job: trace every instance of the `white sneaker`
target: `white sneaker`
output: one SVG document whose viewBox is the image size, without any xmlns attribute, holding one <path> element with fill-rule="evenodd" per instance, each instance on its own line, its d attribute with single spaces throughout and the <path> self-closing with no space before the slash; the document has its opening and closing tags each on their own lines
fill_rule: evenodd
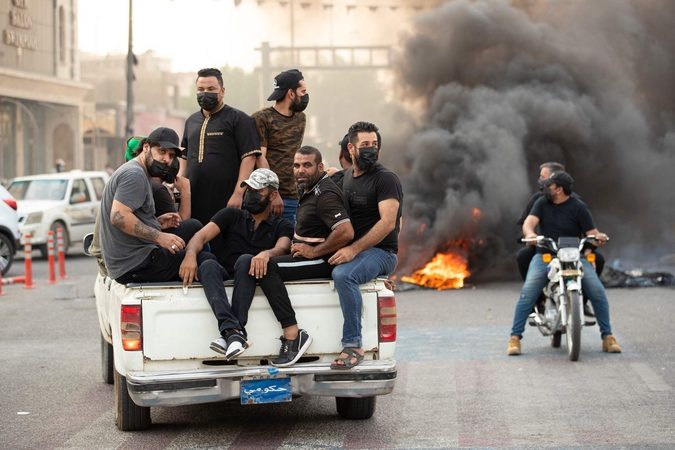
<svg viewBox="0 0 675 450">
<path fill-rule="evenodd" d="M 216 352 L 220 353 L 224 355 L 227 355 L 227 347 L 228 349 L 227 343 L 225 339 L 221 337 L 213 341 L 210 345 L 210 349 L 211 349 Z"/>
<path fill-rule="evenodd" d="M 227 343 L 226 358 L 229 360 L 236 357 L 243 353 L 246 349 L 252 345 L 243 335 L 234 331 L 230 331 L 227 336 Z"/>
</svg>

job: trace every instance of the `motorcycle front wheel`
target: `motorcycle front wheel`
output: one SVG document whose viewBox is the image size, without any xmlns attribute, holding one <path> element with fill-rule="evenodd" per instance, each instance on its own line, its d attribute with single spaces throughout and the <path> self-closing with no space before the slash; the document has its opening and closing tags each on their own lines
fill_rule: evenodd
<svg viewBox="0 0 675 450">
<path fill-rule="evenodd" d="M 581 304 L 578 291 L 566 291 L 567 313 L 567 329 L 566 336 L 568 356 L 571 361 L 577 361 L 579 357 L 581 344 Z"/>
</svg>

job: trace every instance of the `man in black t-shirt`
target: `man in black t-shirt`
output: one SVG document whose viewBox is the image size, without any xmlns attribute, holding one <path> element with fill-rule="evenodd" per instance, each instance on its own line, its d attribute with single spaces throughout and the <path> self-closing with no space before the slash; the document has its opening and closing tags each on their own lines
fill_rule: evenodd
<svg viewBox="0 0 675 450">
<path fill-rule="evenodd" d="M 183 151 L 180 174 L 190 179 L 192 195 L 192 217 L 205 224 L 221 209 L 227 207 L 240 208 L 244 191 L 240 184 L 249 177 L 255 166 L 256 157 L 261 154 L 258 135 L 253 119 L 247 114 L 224 103 L 225 89 L 221 72 L 217 69 L 210 68 L 199 70 L 196 82 L 197 100 L 201 108 L 186 120 L 182 143 Z M 219 238 L 211 242 L 212 252 L 220 259 L 225 251 Z"/>
<path fill-rule="evenodd" d="M 516 256 L 517 267 L 521 277 L 525 280 L 529 266 L 536 252 L 536 247 L 527 245 L 519 249 Z M 584 255 L 586 256 L 591 253 L 595 253 L 595 262 L 591 264 L 599 277 L 604 267 L 605 261 L 604 256 L 595 250 L 596 247 L 592 243 L 587 243 L 584 249 Z M 565 171 L 565 167 L 561 164 L 556 162 L 548 162 L 540 165 L 540 173 L 539 180 L 543 180 L 549 178 L 554 171 Z M 544 194 L 542 190 L 538 190 L 530 199 L 517 223 L 518 226 L 522 227 L 534 204 L 538 199 L 542 198 Z M 595 323 L 593 319 L 595 316 L 588 305 L 588 297 L 584 295 L 583 303 L 584 315 L 587 316 L 587 324 L 593 325 Z M 544 299 L 542 294 L 539 299 L 537 308 L 543 308 Z M 571 197 L 579 199 L 578 195 L 572 191 Z"/>
<path fill-rule="evenodd" d="M 354 165 L 345 170 L 343 181 L 343 191 L 347 199 L 355 235 L 353 243 L 337 251 L 328 261 L 336 266 L 332 274 L 338 292 L 344 319 L 342 341 L 343 349 L 341 354 L 331 365 L 332 369 L 349 369 L 359 364 L 364 358 L 361 328 L 362 297 L 359 286 L 381 275 L 387 275 L 393 272 L 397 264 L 398 238 L 403 196 L 401 183 L 395 174 L 377 162 L 379 155 L 378 129 L 374 124 L 367 122 L 358 122 L 350 127 L 348 146 Z"/>
<path fill-rule="evenodd" d="M 524 280 L 526 276 L 529 265 L 536 252 L 536 248 L 532 246 L 523 246 L 517 253 L 516 257 L 518 270 Z M 539 180 L 547 179 L 555 171 L 565 171 L 565 167 L 561 164 L 556 162 L 548 162 L 540 165 L 540 173 Z M 584 251 L 586 255 L 592 252 L 596 254 L 596 259 L 594 267 L 599 277 L 604 267 L 605 261 L 604 256 L 595 250 L 595 246 L 589 243 Z M 518 226 L 522 228 L 525 220 L 529 214 L 535 202 L 544 195 L 541 190 L 535 193 L 530 199 L 517 223 Z M 592 316 L 586 305 L 587 300 L 585 297 L 584 302 L 585 315 Z M 571 196 L 578 198 L 577 194 L 572 192 Z M 517 240 L 520 242 L 520 238 Z"/>
<path fill-rule="evenodd" d="M 333 252 L 344 246 L 353 238 L 354 234 L 342 192 L 323 170 L 322 155 L 315 147 L 303 146 L 295 153 L 293 168 L 295 180 L 299 189 L 299 199 L 296 217 L 296 225 L 290 255 L 272 258 L 267 265 L 267 273 L 256 279 L 270 302 L 291 303 L 284 281 L 313 278 L 330 278 L 334 266 L 327 261 Z M 276 366 L 285 367 L 295 363 L 302 355 L 312 340 L 302 329 L 298 339 L 290 339 L 286 336 L 282 337 L 282 344 L 279 358 L 271 362 Z M 233 308 L 249 309 L 253 295 L 252 291 L 249 298 L 233 298 Z M 235 306 L 240 301 L 244 304 Z"/>
<path fill-rule="evenodd" d="M 598 245 L 603 245 L 607 240 L 607 236 L 599 231 L 595 226 L 590 212 L 584 203 L 577 198 L 571 197 L 573 180 L 570 175 L 562 171 L 555 171 L 549 178 L 539 181 L 544 190 L 544 196 L 535 202 L 523 225 L 523 233 L 526 238 L 536 238 L 535 227 L 539 226 L 543 236 L 556 240 L 560 237 L 587 235 L 594 235 L 598 237 Z M 515 310 L 513 325 L 506 355 L 517 355 L 521 353 L 520 342 L 528 316 L 547 281 L 547 266 L 540 255 L 549 251 L 538 247 L 537 252 L 531 263 Z M 600 329 L 603 341 L 602 350 L 612 353 L 620 353 L 621 349 L 612 334 L 609 312 L 609 306 L 604 288 L 597 275 L 587 260 L 583 257 L 584 275 L 582 282 L 582 289 L 592 303 Z"/>
<path fill-rule="evenodd" d="M 242 182 L 246 188 L 242 201 L 243 211 L 236 208 L 225 208 L 218 212 L 204 228 L 194 236 L 186 249 L 186 256 L 179 270 L 185 285 L 190 285 L 194 279 L 201 281 L 204 291 L 217 319 L 221 337 L 211 343 L 210 348 L 225 355 L 228 360 L 234 358 L 244 352 L 250 345 L 245 328 L 248 317 L 248 310 L 254 295 L 257 280 L 264 275 L 271 257 L 287 254 L 290 248 L 293 228 L 291 223 L 270 213 L 271 202 L 278 193 L 279 180 L 275 173 L 267 169 L 256 169 L 250 178 Z M 312 342 L 306 332 L 298 328 L 295 313 L 288 299 L 278 296 L 267 295 L 268 301 L 288 340 L 298 339 L 301 334 L 307 341 Z M 195 257 L 204 245 L 218 235 L 222 236 L 227 251 L 221 260 L 223 266 L 212 260 L 198 266 Z M 231 273 L 234 277 L 233 300 L 229 305 L 223 281 L 231 278 Z"/>
</svg>

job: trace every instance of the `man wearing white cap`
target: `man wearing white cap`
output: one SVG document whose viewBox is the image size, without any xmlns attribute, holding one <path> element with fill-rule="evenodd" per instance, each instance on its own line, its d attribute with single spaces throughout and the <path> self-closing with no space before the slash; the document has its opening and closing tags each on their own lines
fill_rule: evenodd
<svg viewBox="0 0 675 450">
<path fill-rule="evenodd" d="M 221 337 L 213 341 L 210 346 L 212 350 L 225 355 L 228 360 L 237 357 L 251 345 L 245 329 L 248 316 L 248 307 L 237 307 L 247 302 L 236 301 L 239 297 L 252 299 L 256 286 L 256 280 L 264 275 L 270 258 L 287 254 L 290 250 L 293 227 L 291 223 L 270 213 L 271 204 L 278 195 L 279 180 L 276 174 L 268 169 L 261 168 L 252 172 L 250 178 L 242 182 L 241 186 L 246 188 L 242 200 L 242 210 L 235 208 L 225 208 L 216 213 L 211 220 L 188 244 L 185 258 L 179 272 L 185 285 L 190 285 L 194 279 L 201 282 L 206 296 L 216 317 Z M 287 338 L 297 338 L 300 331 L 290 301 L 278 301 L 278 296 L 268 295 L 268 301 Z M 198 264 L 197 256 L 205 244 L 221 234 L 226 252 L 221 259 L 222 265 L 213 260 Z M 222 281 L 234 278 L 233 302 L 231 307 Z"/>
</svg>

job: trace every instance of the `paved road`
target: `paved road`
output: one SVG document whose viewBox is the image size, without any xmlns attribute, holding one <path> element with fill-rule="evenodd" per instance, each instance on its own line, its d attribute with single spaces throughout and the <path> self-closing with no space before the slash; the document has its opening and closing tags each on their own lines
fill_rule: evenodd
<svg viewBox="0 0 675 450">
<path fill-rule="evenodd" d="M 77 286 L 77 299 L 54 300 L 55 287 L 45 283 L 48 272 L 44 260 L 35 260 L 36 289 L 29 291 L 17 286 L 5 286 L 0 302 L 0 448 L 15 449 L 185 449 L 468 448 L 582 448 L 675 449 L 675 331 L 675 288 L 618 289 L 609 291 L 615 335 L 625 351 L 620 355 L 603 354 L 597 327 L 584 329 L 581 359 L 574 364 L 567 359 L 565 348 L 555 349 L 533 328 L 526 329 L 522 356 L 506 357 L 505 350 L 519 285 L 515 283 L 485 284 L 457 291 L 411 291 L 398 293 L 399 333 L 397 353 L 399 375 L 394 393 L 380 398 L 375 416 L 366 422 L 339 420 L 332 398 L 298 398 L 289 404 L 242 406 L 234 402 L 171 408 L 156 408 L 152 410 L 153 428 L 147 432 L 123 433 L 113 426 L 112 387 L 100 381 L 99 334 L 91 285 L 96 268 L 91 260 L 83 256 L 70 256 L 67 265 L 69 280 Z M 19 275 L 21 260 L 9 275 Z"/>
</svg>

